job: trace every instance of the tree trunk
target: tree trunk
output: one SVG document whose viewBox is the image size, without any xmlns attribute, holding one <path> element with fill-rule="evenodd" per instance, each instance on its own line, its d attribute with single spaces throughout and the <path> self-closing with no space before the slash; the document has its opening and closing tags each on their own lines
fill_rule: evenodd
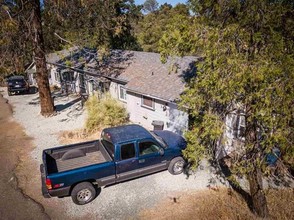
<svg viewBox="0 0 294 220">
<path fill-rule="evenodd" d="M 51 94 L 48 77 L 46 62 L 45 53 L 44 41 L 43 37 L 41 21 L 41 17 L 40 4 L 39 0 L 33 0 L 32 6 L 33 6 L 32 30 L 33 43 L 36 68 L 36 75 L 39 93 L 40 102 L 41 110 L 41 114 L 44 116 L 51 116 L 54 112 L 54 103 Z"/>
<path fill-rule="evenodd" d="M 259 217 L 266 218 L 269 216 L 269 212 L 268 210 L 267 203 L 264 191 L 263 192 L 262 180 L 262 176 L 260 168 L 259 169 L 256 165 L 253 170 L 249 173 L 248 177 L 252 202 L 252 207 L 254 211 Z"/>
<path fill-rule="evenodd" d="M 249 172 L 247 176 L 249 182 L 251 201 L 251 205 L 254 213 L 258 216 L 266 219 L 269 215 L 265 194 L 263 190 L 262 177 L 262 172 L 260 166 L 258 162 L 261 154 L 260 145 L 258 137 L 258 126 L 257 119 L 253 118 L 252 122 L 246 122 L 247 127 L 245 132 L 246 138 L 245 136 L 246 143 L 245 141 L 245 146 L 252 146 L 252 143 L 254 148 L 248 147 L 249 152 L 247 152 L 247 156 L 251 159 L 250 162 L 250 168 Z M 247 115 L 255 113 L 251 107 L 253 104 L 249 105 L 246 105 Z M 256 101 L 251 101 L 254 103 Z"/>
</svg>

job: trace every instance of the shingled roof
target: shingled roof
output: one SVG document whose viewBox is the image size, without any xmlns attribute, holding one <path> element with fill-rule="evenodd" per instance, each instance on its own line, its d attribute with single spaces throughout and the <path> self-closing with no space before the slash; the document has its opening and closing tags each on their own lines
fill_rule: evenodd
<svg viewBox="0 0 294 220">
<path fill-rule="evenodd" d="M 190 56 L 180 57 L 172 57 L 168 58 L 166 63 L 162 63 L 160 59 L 160 54 L 156 53 L 132 51 L 128 51 L 114 50 L 109 58 L 106 62 L 105 68 L 99 68 L 99 72 L 105 75 L 115 77 L 120 80 L 127 81 L 125 88 L 130 91 L 141 94 L 169 101 L 174 101 L 178 99 L 183 91 L 187 80 L 195 75 L 195 61 L 197 61 L 197 57 Z"/>
<path fill-rule="evenodd" d="M 78 47 L 70 47 L 72 48 L 64 49 L 62 50 L 57 52 L 51 53 L 46 55 L 46 61 L 50 63 L 57 63 L 62 60 L 66 57 L 70 56 L 72 54 L 76 53 L 78 51 Z"/>
<path fill-rule="evenodd" d="M 106 57 L 101 60 L 97 58 L 97 52 L 91 54 L 90 59 L 86 59 L 85 65 L 83 70 L 101 75 L 125 83 L 126 81 L 125 87 L 128 91 L 168 101 L 174 102 L 180 98 L 180 94 L 184 91 L 185 85 L 189 79 L 195 75 L 196 69 L 194 64 L 199 58 L 194 56 L 176 57 L 169 57 L 166 63 L 161 63 L 160 54 L 156 53 L 135 51 L 112 50 L 109 56 Z M 80 57 L 88 56 L 89 54 L 74 47 L 72 48 L 47 55 L 47 59 L 49 63 L 63 63 L 67 60 L 71 60 L 79 63 Z"/>
</svg>

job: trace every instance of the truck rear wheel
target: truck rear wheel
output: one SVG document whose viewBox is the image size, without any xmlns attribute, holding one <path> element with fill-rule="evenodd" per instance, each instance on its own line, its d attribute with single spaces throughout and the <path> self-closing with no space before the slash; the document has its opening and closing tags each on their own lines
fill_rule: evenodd
<svg viewBox="0 0 294 220">
<path fill-rule="evenodd" d="M 176 175 L 181 174 L 183 172 L 185 163 L 184 159 L 181 157 L 177 157 L 173 159 L 172 159 L 169 165 L 168 170 L 171 174 Z"/>
<path fill-rule="evenodd" d="M 96 196 L 96 191 L 93 185 L 89 182 L 83 182 L 78 184 L 72 189 L 71 196 L 74 203 L 78 205 L 83 205 L 88 203 L 92 201 Z"/>
</svg>

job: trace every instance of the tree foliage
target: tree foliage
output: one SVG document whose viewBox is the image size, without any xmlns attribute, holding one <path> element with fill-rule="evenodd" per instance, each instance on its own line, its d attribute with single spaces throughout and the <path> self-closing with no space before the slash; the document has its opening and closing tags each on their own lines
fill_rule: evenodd
<svg viewBox="0 0 294 220">
<path fill-rule="evenodd" d="M 151 52 L 159 52 L 159 41 L 168 28 L 169 25 L 173 23 L 175 19 L 181 20 L 186 20 L 189 16 L 189 10 L 187 6 L 183 4 L 179 4 L 174 7 L 166 3 L 161 5 L 159 9 L 155 12 L 146 14 L 139 22 L 135 29 L 135 35 L 138 41 L 138 43 L 144 51 Z"/>
<path fill-rule="evenodd" d="M 214 156 L 215 148 L 226 128 L 225 123 L 226 116 L 233 111 L 240 109 L 244 112 L 246 126 L 245 133 L 244 150 L 236 157 L 232 169 L 233 173 L 244 174 L 248 177 L 255 212 L 262 217 L 269 216 L 264 195 L 262 191 L 261 172 L 265 172 L 266 156 L 276 147 L 281 148 L 283 161 L 293 166 L 293 120 L 294 112 L 293 108 L 294 92 L 294 40 L 293 3 L 289 1 L 251 0 L 235 1 L 190 0 L 190 5 L 195 14 L 193 24 L 177 21 L 169 27 L 169 31 L 164 35 L 160 43 L 162 55 L 176 54 L 180 55 L 193 54 L 202 56 L 204 60 L 197 65 L 198 71 L 196 79 L 190 83 L 188 88 L 182 96 L 182 106 L 188 109 L 195 120 L 191 131 L 187 132 L 188 147 L 184 154 L 192 161 L 197 162 L 205 155 Z"/>
<path fill-rule="evenodd" d="M 45 0 L 44 3 L 45 32 L 48 33 L 46 38 L 48 49 L 55 50 L 59 46 L 57 41 L 59 40 L 56 34 L 66 40 L 78 46 L 102 49 L 133 49 L 137 48 L 136 42 L 133 36 L 133 30 L 132 25 L 137 19 L 141 15 L 140 11 L 140 7 L 135 5 L 133 0 L 109 0 L 105 1 L 97 0 L 88 0 L 90 1 L 76 0 L 59 1 L 51 0 Z"/>
<path fill-rule="evenodd" d="M 106 94 L 103 98 L 99 99 L 95 96 L 90 97 L 86 104 L 87 109 L 88 113 L 88 117 L 86 121 L 86 129 L 90 132 L 96 131 L 105 127 L 107 127 L 116 126 L 124 124 L 128 122 L 128 115 L 126 109 L 115 99 L 110 96 L 110 94 Z"/>
<path fill-rule="evenodd" d="M 35 0 L 33 1 L 5 1 L 1 2 L 1 14 L 0 21 L 4 28 L 1 29 L 0 44 L 1 68 L 5 74 L 16 72 L 17 74 L 24 73 L 25 66 L 31 63 L 34 58 L 36 66 L 37 84 L 38 84 L 41 110 L 41 115 L 51 115 L 54 111 L 54 105 L 51 97 L 51 93 L 49 87 L 49 83 L 45 57 L 44 43 L 42 30 L 40 0 Z"/>
<path fill-rule="evenodd" d="M 32 44 L 30 40 L 30 32 L 28 28 L 29 19 L 29 14 L 27 10 L 29 6 L 26 4 L 24 4 L 20 1 L 15 1 L 12 3 L 9 1 L 0 1 L 0 27 L 1 25 L 0 34 L 0 75 L 4 76 L 15 72 L 18 73 L 23 73 L 25 69 L 25 65 L 30 62 L 30 52 L 32 49 Z M 19 16 L 21 11 L 21 16 Z"/>
</svg>

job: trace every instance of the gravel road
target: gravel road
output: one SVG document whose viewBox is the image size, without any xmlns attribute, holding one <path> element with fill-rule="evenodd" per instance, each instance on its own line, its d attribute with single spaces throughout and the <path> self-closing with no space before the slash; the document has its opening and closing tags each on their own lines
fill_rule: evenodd
<svg viewBox="0 0 294 220">
<path fill-rule="evenodd" d="M 46 199 L 40 199 L 41 192 L 36 192 L 38 196 L 26 188 L 26 184 L 23 183 L 24 191 L 43 205 L 48 215 L 53 219 L 60 219 L 71 218 L 76 219 L 84 217 L 88 219 L 127 219 L 131 218 L 136 219 L 138 214 L 141 210 L 150 208 L 157 205 L 160 200 L 164 198 L 177 196 L 183 192 L 188 192 L 192 190 L 206 189 L 209 181 L 214 180 L 214 184 L 222 185 L 215 177 L 212 172 L 212 168 L 203 163 L 203 169 L 199 170 L 188 178 L 185 174 L 174 176 L 165 171 L 119 184 L 103 188 L 100 194 L 92 203 L 82 206 L 77 206 L 72 202 L 70 197 L 60 199 L 56 198 Z M 4 97 L 8 99 L 14 110 L 13 117 L 25 128 L 27 135 L 33 137 L 33 141 L 35 148 L 30 154 L 29 160 L 33 160 L 38 164 L 42 163 L 41 158 L 42 150 L 59 145 L 58 137 L 58 133 L 62 131 L 82 128 L 85 122 L 86 114 L 85 110 L 81 108 L 80 102 L 75 102 L 75 97 L 63 97 L 56 94 L 55 105 L 58 111 L 54 117 L 45 118 L 39 114 L 40 110 L 38 94 L 7 96 L 7 92 L 3 92 Z M 39 170 L 30 170 L 37 179 L 39 179 Z M 0 89 L 6 91 L 5 87 Z M 37 183 L 40 189 L 40 182 Z M 26 170 L 26 167 L 21 168 Z"/>
</svg>

